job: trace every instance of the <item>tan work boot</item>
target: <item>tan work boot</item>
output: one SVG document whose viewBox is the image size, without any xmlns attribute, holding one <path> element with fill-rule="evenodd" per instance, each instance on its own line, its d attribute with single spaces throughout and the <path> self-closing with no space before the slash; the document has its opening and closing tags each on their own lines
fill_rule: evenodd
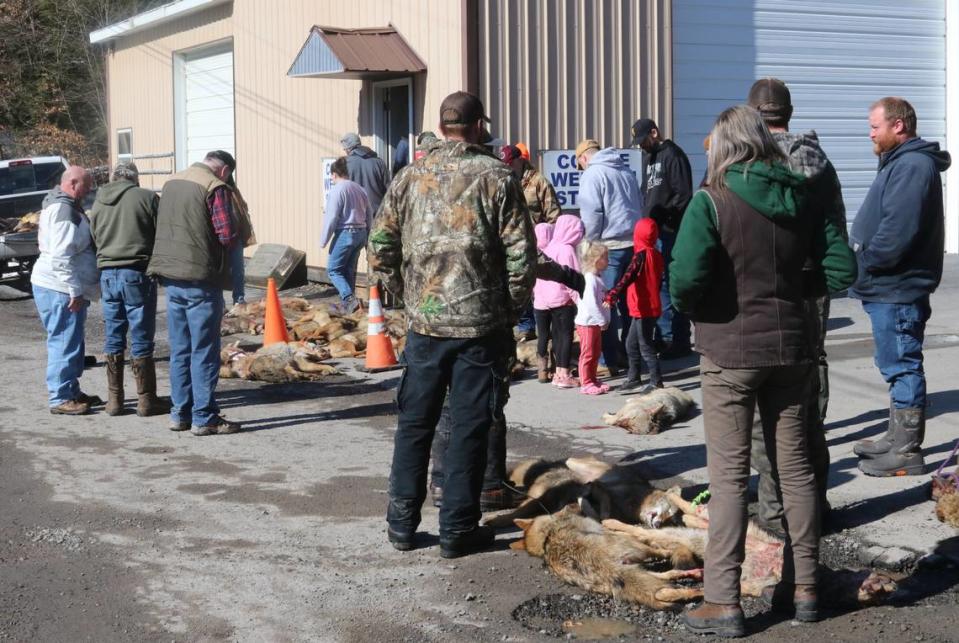
<svg viewBox="0 0 959 643">
<path fill-rule="evenodd" d="M 138 398 L 137 409 L 137 415 L 141 417 L 153 416 L 169 412 L 171 406 L 169 400 L 158 398 L 156 394 L 156 379 L 154 359 L 152 355 L 139 358 L 133 358 L 131 362 L 133 373 L 136 381 Z"/>
<path fill-rule="evenodd" d="M 64 415 L 83 415 L 90 412 L 90 407 L 88 403 L 77 400 L 70 400 L 60 404 L 60 405 L 50 408 L 51 414 Z"/>
<path fill-rule="evenodd" d="M 104 410 L 109 416 L 117 416 L 122 414 L 124 410 L 124 385 L 123 381 L 124 361 L 124 353 L 118 354 L 107 354 L 106 359 L 108 391 L 108 400 Z"/>
<path fill-rule="evenodd" d="M 549 374 L 548 365 L 548 360 L 547 356 L 537 356 L 537 378 L 539 383 L 550 383 L 551 379 Z"/>
</svg>

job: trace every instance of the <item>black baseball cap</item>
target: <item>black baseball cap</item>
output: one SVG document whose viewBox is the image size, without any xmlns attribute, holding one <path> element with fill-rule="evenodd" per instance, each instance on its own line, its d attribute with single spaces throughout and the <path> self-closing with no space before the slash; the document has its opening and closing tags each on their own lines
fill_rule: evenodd
<svg viewBox="0 0 959 643">
<path fill-rule="evenodd" d="M 632 145 L 638 145 L 648 136 L 653 129 L 658 129 L 656 124 L 652 119 L 644 118 L 636 120 L 631 129 L 632 139 Z"/>
<path fill-rule="evenodd" d="M 483 104 L 477 96 L 468 92 L 458 91 L 447 96 L 443 101 L 440 107 L 440 120 L 442 124 L 447 125 L 459 124 L 466 125 L 482 120 L 490 123 L 490 119 L 486 116 Z"/>
</svg>

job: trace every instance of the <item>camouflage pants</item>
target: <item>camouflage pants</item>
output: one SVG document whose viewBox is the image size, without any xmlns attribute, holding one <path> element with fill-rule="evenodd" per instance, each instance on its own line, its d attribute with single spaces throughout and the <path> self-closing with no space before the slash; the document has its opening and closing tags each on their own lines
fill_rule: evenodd
<svg viewBox="0 0 959 643">
<path fill-rule="evenodd" d="M 508 352 L 504 357 L 506 361 L 505 378 L 498 382 L 499 389 L 498 402 L 488 436 L 486 468 L 484 474 L 483 491 L 499 489 L 506 478 L 506 436 L 507 428 L 504 409 L 509 397 L 510 373 L 516 361 L 516 343 L 510 331 L 505 341 Z M 431 456 L 432 462 L 431 481 L 434 486 L 443 487 L 445 453 L 449 443 L 452 422 L 447 397 L 444 401 L 440 419 L 437 425 L 431 448 Z"/>
<path fill-rule="evenodd" d="M 830 459 L 825 437 L 825 421 L 829 398 L 828 365 L 824 344 L 829 314 L 830 301 L 828 296 L 804 299 L 804 309 L 807 335 L 810 339 L 812 353 L 817 360 L 818 368 L 812 371 L 812 380 L 805 406 L 805 425 L 809 454 L 813 467 L 820 504 L 824 512 L 828 506 L 826 499 Z M 781 527 L 783 515 L 782 495 L 773 464 L 767 455 L 761 431 L 754 431 L 752 436 L 751 465 L 759 474 L 757 516 L 764 525 Z"/>
</svg>

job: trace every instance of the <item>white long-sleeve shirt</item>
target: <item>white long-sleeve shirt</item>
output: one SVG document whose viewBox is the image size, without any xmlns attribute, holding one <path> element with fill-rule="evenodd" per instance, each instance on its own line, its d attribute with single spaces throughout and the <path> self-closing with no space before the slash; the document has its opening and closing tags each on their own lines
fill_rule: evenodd
<svg viewBox="0 0 959 643">
<path fill-rule="evenodd" d="M 602 305 L 607 291 L 599 275 L 589 272 L 584 272 L 585 286 L 584 293 L 577 306 L 577 313 L 573 323 L 579 326 L 606 326 L 610 320 L 610 311 Z"/>
<path fill-rule="evenodd" d="M 38 242 L 40 253 L 32 271 L 31 282 L 38 286 L 67 294 L 71 297 L 82 297 L 90 301 L 99 300 L 99 273 L 96 263 L 96 256 L 88 219 L 69 196 L 57 187 L 48 195 L 39 219 Z"/>
</svg>

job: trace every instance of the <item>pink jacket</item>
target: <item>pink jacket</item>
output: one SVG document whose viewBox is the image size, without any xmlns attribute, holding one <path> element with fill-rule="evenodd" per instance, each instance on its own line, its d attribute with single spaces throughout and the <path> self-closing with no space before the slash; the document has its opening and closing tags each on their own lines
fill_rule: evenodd
<svg viewBox="0 0 959 643">
<path fill-rule="evenodd" d="M 547 256 L 559 264 L 579 271 L 580 267 L 576 247 L 583 238 L 584 230 L 583 225 L 579 217 L 572 215 L 560 215 L 554 224 L 552 239 L 541 251 Z M 533 291 L 533 304 L 535 309 L 544 310 L 575 304 L 579 297 L 575 291 L 557 282 L 537 279 Z"/>
</svg>

